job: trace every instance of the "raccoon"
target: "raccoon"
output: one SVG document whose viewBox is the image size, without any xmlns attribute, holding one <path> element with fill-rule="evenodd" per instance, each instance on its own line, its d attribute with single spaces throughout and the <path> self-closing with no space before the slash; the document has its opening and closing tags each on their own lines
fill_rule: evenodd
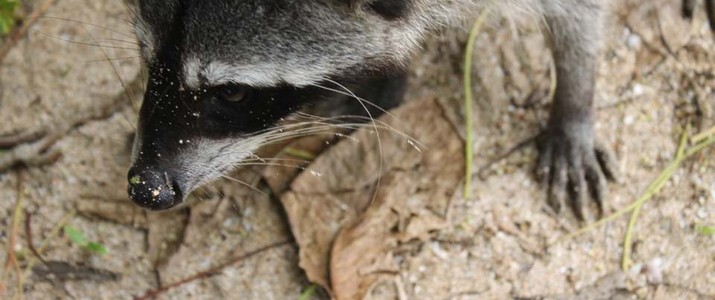
<svg viewBox="0 0 715 300">
<path fill-rule="evenodd" d="M 487 8 L 507 14 L 525 12 L 539 15 L 545 22 L 552 44 L 558 82 L 547 128 L 538 141 L 539 159 L 537 172 L 549 186 L 550 202 L 557 211 L 566 198 L 570 198 L 578 216 L 582 217 L 586 201 L 590 198 L 601 204 L 606 190 L 606 178 L 615 174 L 608 151 L 598 145 L 594 132 L 594 79 L 607 0 L 247 0 L 137 0 L 132 13 L 135 30 L 149 75 L 134 142 L 132 165 L 128 173 L 130 198 L 138 205 L 153 210 L 167 209 L 182 203 L 188 194 L 201 185 L 218 177 L 252 156 L 256 148 L 275 140 L 278 122 L 308 106 L 328 102 L 337 97 L 364 97 L 386 110 L 399 103 L 404 85 L 407 62 L 425 35 L 441 27 L 461 24 Z M 356 93 L 337 93 L 344 87 Z"/>
</svg>

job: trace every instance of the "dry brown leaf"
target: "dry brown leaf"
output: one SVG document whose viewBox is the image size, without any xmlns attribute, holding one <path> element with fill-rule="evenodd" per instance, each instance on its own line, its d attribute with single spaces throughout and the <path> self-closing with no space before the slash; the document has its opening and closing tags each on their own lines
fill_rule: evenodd
<svg viewBox="0 0 715 300">
<path fill-rule="evenodd" d="M 333 292 L 336 299 L 361 299 L 379 277 L 377 271 L 382 267 L 374 265 L 377 261 L 389 254 L 389 250 L 397 246 L 397 237 L 390 232 L 399 224 L 399 216 L 389 208 L 396 205 L 395 201 L 407 195 L 409 184 L 400 184 L 405 178 L 399 174 L 391 173 L 383 177 L 384 185 L 365 214 L 358 218 L 356 223 L 347 225 L 336 237 L 330 256 L 330 281 Z"/>
<path fill-rule="evenodd" d="M 459 183 L 463 164 L 462 146 L 458 135 L 444 117 L 440 106 L 432 98 L 405 104 L 393 112 L 393 116 L 385 116 L 380 119 L 392 127 L 410 129 L 403 133 L 380 131 L 379 142 L 373 129 L 368 126 L 329 149 L 291 184 L 291 190 L 281 197 L 296 240 L 300 248 L 300 264 L 310 280 L 321 285 L 337 299 L 349 299 L 362 298 L 379 277 L 380 270 L 395 270 L 390 262 L 391 250 L 401 241 L 425 237 L 426 233 L 442 227 L 449 201 Z M 383 176 L 377 194 L 373 192 L 379 176 Z M 425 147 L 419 148 L 414 140 L 421 142 Z"/>
<path fill-rule="evenodd" d="M 365 274 L 363 270 L 374 269 L 375 262 L 388 255 L 398 242 L 406 242 L 413 239 L 426 239 L 429 232 L 443 228 L 446 224 L 445 220 L 448 204 L 461 178 L 463 165 L 462 144 L 456 131 L 444 117 L 438 102 L 431 100 L 427 100 L 410 104 L 396 113 L 406 122 L 410 122 L 411 134 L 429 149 L 422 153 L 420 163 L 407 171 L 395 170 L 386 175 L 374 202 L 356 224 L 341 231 L 336 240 L 331 253 L 331 282 L 336 299 L 362 299 L 379 277 L 377 273 Z"/>
<path fill-rule="evenodd" d="M 334 239 L 340 229 L 347 223 L 355 220 L 369 201 L 369 191 L 361 191 L 336 195 L 328 194 L 301 194 L 290 192 L 284 194 L 281 200 L 289 220 L 294 237 L 300 249 L 300 267 L 304 270 L 311 281 L 319 284 L 330 292 L 328 260 L 330 256 L 330 249 Z"/>
</svg>

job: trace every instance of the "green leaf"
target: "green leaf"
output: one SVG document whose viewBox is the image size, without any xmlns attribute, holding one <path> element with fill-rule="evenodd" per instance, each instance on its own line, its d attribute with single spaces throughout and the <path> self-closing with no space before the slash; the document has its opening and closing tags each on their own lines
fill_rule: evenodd
<svg viewBox="0 0 715 300">
<path fill-rule="evenodd" d="M 0 14 L 0 34 L 2 34 L 3 35 L 8 33 L 9 32 L 13 22 L 7 18 L 4 14 Z"/>
<path fill-rule="evenodd" d="M 309 161 L 311 161 L 315 159 L 316 158 L 314 154 L 304 150 L 291 147 L 286 147 L 283 151 L 287 154 L 295 157 Z"/>
<path fill-rule="evenodd" d="M 66 235 L 72 242 L 85 249 L 93 253 L 100 255 L 104 255 L 108 253 L 108 251 L 105 246 L 101 244 L 96 242 L 92 242 L 87 239 L 82 232 L 71 226 L 67 225 L 63 227 L 63 228 Z"/>
<path fill-rule="evenodd" d="M 699 233 L 699 234 L 706 235 L 710 236 L 715 235 L 715 226 L 710 226 L 696 225 L 695 231 Z"/>
<path fill-rule="evenodd" d="M 88 244 L 88 241 L 81 231 L 71 226 L 67 225 L 63 227 L 64 231 L 64 232 L 71 241 L 81 246 L 84 246 Z"/>
<path fill-rule="evenodd" d="M 91 252 L 95 253 L 99 255 L 103 255 L 107 254 L 108 251 L 105 246 L 99 243 L 93 242 L 89 242 L 86 246 L 85 248 Z"/>
<path fill-rule="evenodd" d="M 19 2 L 15 0 L 0 0 L 0 11 L 5 12 L 13 12 L 15 8 L 19 5 Z"/>
<path fill-rule="evenodd" d="M 15 10 L 19 5 L 19 1 L 15 0 L 0 0 L 0 34 L 7 34 L 15 23 L 15 16 L 14 14 Z"/>
<path fill-rule="evenodd" d="M 306 300 L 311 299 L 317 288 L 317 285 L 315 284 L 311 284 L 301 293 L 297 299 L 300 300 Z"/>
</svg>

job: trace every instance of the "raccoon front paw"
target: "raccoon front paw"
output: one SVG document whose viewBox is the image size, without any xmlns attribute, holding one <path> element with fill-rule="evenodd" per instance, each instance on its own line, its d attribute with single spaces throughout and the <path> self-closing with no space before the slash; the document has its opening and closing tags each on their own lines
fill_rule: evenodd
<svg viewBox="0 0 715 300">
<path fill-rule="evenodd" d="M 589 122 L 577 122 L 577 124 L 569 124 L 562 126 L 552 126 L 540 135 L 537 141 L 539 156 L 536 174 L 543 186 L 548 186 L 548 192 L 547 197 L 549 205 L 558 213 L 566 200 L 568 195 L 576 215 L 581 221 L 585 219 L 586 202 L 589 197 L 597 203 L 599 216 L 603 214 L 603 202 L 608 192 L 606 179 L 615 180 L 616 176 L 616 164 L 610 151 L 595 141 L 593 129 Z"/>
</svg>

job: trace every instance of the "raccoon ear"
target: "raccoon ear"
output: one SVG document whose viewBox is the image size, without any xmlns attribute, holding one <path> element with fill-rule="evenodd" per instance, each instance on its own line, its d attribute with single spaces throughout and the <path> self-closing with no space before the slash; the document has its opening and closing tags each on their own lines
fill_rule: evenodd
<svg viewBox="0 0 715 300">
<path fill-rule="evenodd" d="M 400 19 L 406 17 L 411 11 L 414 0 L 341 0 L 347 2 L 353 9 L 366 9 L 375 13 L 388 20 Z"/>
</svg>

